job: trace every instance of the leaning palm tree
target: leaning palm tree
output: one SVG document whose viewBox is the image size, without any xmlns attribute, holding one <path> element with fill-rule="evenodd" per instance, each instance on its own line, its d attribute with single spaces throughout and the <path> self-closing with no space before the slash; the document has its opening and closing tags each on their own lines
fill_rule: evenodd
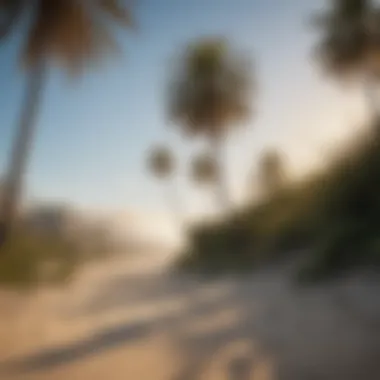
<svg viewBox="0 0 380 380">
<path fill-rule="evenodd" d="M 99 60 L 115 50 L 116 44 L 113 36 L 115 24 L 124 27 L 131 27 L 131 19 L 127 8 L 123 6 L 116 0 L 96 0 L 90 1 L 76 0 L 0 0 L 0 39 L 3 40 L 25 27 L 24 47 L 20 55 L 21 62 L 29 78 L 16 136 L 14 143 L 7 174 L 7 187 L 2 209 L 2 224 L 1 233 L 3 242 L 15 219 L 18 202 L 22 192 L 23 180 L 35 131 L 37 114 L 46 82 L 48 70 L 52 64 L 58 64 L 72 74 L 80 73 L 88 64 Z"/>
<path fill-rule="evenodd" d="M 369 0 L 333 0 L 329 9 L 322 13 L 317 14 L 315 19 L 317 27 L 321 30 L 322 34 L 321 41 L 317 48 L 317 53 L 327 71 L 336 77 L 343 79 L 352 79 L 361 81 L 370 106 L 376 117 L 380 116 L 379 104 L 376 100 L 376 90 L 378 83 L 380 72 L 380 10 Z"/>
<path fill-rule="evenodd" d="M 174 156 L 171 151 L 166 147 L 162 145 L 158 145 L 153 148 L 149 153 L 147 165 L 148 165 L 148 169 L 154 176 L 160 180 L 169 182 L 169 179 L 172 178 L 175 170 L 175 160 Z M 168 193 L 168 200 L 172 208 L 174 204 L 174 213 L 179 217 L 180 212 L 179 208 L 180 206 L 178 197 L 177 188 L 170 182 L 170 190 Z"/>
<path fill-rule="evenodd" d="M 253 81 L 252 70 L 246 56 L 237 51 L 224 38 L 210 38 L 196 41 L 188 46 L 180 57 L 178 66 L 169 84 L 169 117 L 186 135 L 206 138 L 211 145 L 215 159 L 219 167 L 217 179 L 220 200 L 223 205 L 230 202 L 229 193 L 221 168 L 224 155 L 223 149 L 224 143 L 230 132 L 234 130 L 239 123 L 247 120 L 251 113 Z"/>
</svg>

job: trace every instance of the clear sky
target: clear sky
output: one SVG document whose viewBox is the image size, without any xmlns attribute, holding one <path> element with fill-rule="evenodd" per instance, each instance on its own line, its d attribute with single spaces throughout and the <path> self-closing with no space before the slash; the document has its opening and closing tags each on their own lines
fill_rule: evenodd
<svg viewBox="0 0 380 380">
<path fill-rule="evenodd" d="M 39 117 L 38 130 L 27 178 L 28 193 L 34 196 L 66 200 L 89 207 L 162 212 L 166 206 L 161 187 L 146 174 L 144 163 L 147 148 L 156 142 L 167 142 L 180 155 L 181 171 L 185 173 L 189 155 L 199 149 L 180 140 L 175 131 L 167 128 L 165 112 L 165 84 L 169 59 L 191 39 L 209 34 L 228 36 L 238 47 L 253 55 L 259 85 L 256 103 L 257 115 L 228 143 L 228 173 L 235 196 L 240 198 L 247 185 L 247 176 L 256 158 L 265 147 L 279 147 L 285 153 L 291 168 L 296 171 L 304 171 L 323 157 L 328 146 L 332 146 L 357 124 L 364 111 L 359 95 L 343 90 L 320 74 L 310 55 L 316 38 L 308 22 L 310 15 L 324 1 L 288 0 L 140 0 L 134 16 L 139 26 L 138 32 L 120 34 L 119 38 L 125 57 L 96 69 L 91 68 L 79 79 L 70 82 L 57 70 L 52 70 Z M 25 83 L 17 64 L 17 51 L 19 47 L 16 38 L 0 48 L 0 169 L 4 166 L 21 101 Z M 198 193 L 190 188 L 183 179 L 179 182 L 187 209 L 204 208 Z"/>
</svg>

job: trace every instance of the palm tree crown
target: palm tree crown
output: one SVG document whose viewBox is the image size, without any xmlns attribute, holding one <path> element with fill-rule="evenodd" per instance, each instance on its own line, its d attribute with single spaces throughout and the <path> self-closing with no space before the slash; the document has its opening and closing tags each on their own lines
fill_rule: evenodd
<svg viewBox="0 0 380 380">
<path fill-rule="evenodd" d="M 0 11 L 2 15 L 0 27 L 0 38 L 6 38 L 21 22 L 25 18 L 27 25 L 27 33 L 25 39 L 25 43 L 22 53 L 22 62 L 29 68 L 38 65 L 43 58 L 54 60 L 63 65 L 70 70 L 76 71 L 84 67 L 87 62 L 95 60 L 116 47 L 115 39 L 113 37 L 112 23 L 122 26 L 131 26 L 131 17 L 126 7 L 121 5 L 118 0 L 94 0 L 90 1 L 80 0 L 0 0 Z"/>
<path fill-rule="evenodd" d="M 214 138 L 225 135 L 231 123 L 244 120 L 250 115 L 251 107 L 251 100 L 250 93 L 252 81 L 252 72 L 247 58 L 234 51 L 226 40 L 222 38 L 210 38 L 197 41 L 189 46 L 180 58 L 178 69 L 170 83 L 169 116 L 175 122 L 189 135 L 199 135 Z"/>
<path fill-rule="evenodd" d="M 374 73 L 379 74 L 380 68 L 380 14 L 378 9 L 374 7 L 372 2 L 368 0 L 334 0 L 329 10 L 326 12 L 318 14 L 316 18 L 317 26 L 322 30 L 323 36 L 317 51 L 322 59 L 323 63 L 330 73 L 340 77 L 344 77 L 361 74 L 369 69 Z"/>
<path fill-rule="evenodd" d="M 174 169 L 174 158 L 170 150 L 163 146 L 156 146 L 150 153 L 148 160 L 148 165 L 149 169 L 153 174 L 159 178 L 167 178 L 173 173 Z"/>
</svg>

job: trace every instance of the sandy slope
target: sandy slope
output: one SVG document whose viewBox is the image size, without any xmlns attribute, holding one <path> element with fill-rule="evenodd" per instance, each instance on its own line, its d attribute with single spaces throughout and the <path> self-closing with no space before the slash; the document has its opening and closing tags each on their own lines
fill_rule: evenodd
<svg viewBox="0 0 380 380">
<path fill-rule="evenodd" d="M 268 271 L 243 279 L 232 278 L 210 282 L 166 273 L 164 263 L 147 255 L 137 260 L 116 259 L 112 262 L 91 267 L 79 277 L 78 281 L 64 291 L 45 291 L 36 296 L 19 300 L 1 294 L 0 355 L 0 379 L 58 379 L 163 380 L 234 379 L 311 380 L 315 379 L 348 380 L 380 379 L 380 282 L 358 276 L 343 280 L 335 284 L 317 288 L 297 288 L 289 282 L 286 268 Z"/>
</svg>

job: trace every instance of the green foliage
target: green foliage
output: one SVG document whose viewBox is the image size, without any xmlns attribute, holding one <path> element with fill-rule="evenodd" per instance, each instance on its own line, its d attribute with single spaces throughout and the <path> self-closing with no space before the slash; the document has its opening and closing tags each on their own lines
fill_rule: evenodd
<svg viewBox="0 0 380 380">
<path fill-rule="evenodd" d="M 77 248 L 65 240 L 40 234 L 23 231 L 16 231 L 10 241 L 0 250 L 0 285 L 10 287 L 25 288 L 29 289 L 44 283 L 55 284 L 59 284 L 68 280 L 80 263 L 81 258 Z"/>
<path fill-rule="evenodd" d="M 251 234 L 244 223 L 239 223 L 234 226 L 228 222 L 215 225 L 201 226 L 192 230 L 190 239 L 193 243 L 189 249 L 179 260 L 178 265 L 180 269 L 189 269 L 198 272 L 214 273 L 214 274 L 228 271 L 232 272 L 239 271 L 243 268 L 251 268 L 253 264 L 254 256 L 250 254 L 249 249 L 252 243 Z"/>
<path fill-rule="evenodd" d="M 378 38 L 379 34 L 379 8 L 374 6 L 374 2 L 366 0 L 338 0 L 330 3 L 328 10 L 316 15 L 317 25 L 321 32 L 321 39 L 318 47 L 317 52 L 321 59 L 323 64 L 328 71 L 338 77 L 345 77 L 359 74 L 368 70 L 369 62 L 372 70 L 377 73 L 379 72 L 379 62 L 378 58 L 379 50 Z"/>
<path fill-rule="evenodd" d="M 248 56 L 241 53 L 226 39 L 216 37 L 197 40 L 187 46 L 185 50 L 180 56 L 178 62 L 178 67 L 170 78 L 169 87 L 168 111 L 170 119 L 176 123 L 181 131 L 191 136 L 199 136 L 207 138 L 225 136 L 229 131 L 237 126 L 237 122 L 246 121 L 252 113 L 251 101 L 252 95 L 256 89 Z"/>
<path fill-rule="evenodd" d="M 329 275 L 334 275 L 354 266 L 371 265 L 377 267 L 380 263 L 380 225 L 378 221 L 380 213 L 380 145 L 374 131 L 369 137 L 358 139 L 354 146 L 350 146 L 321 173 L 309 178 L 281 189 L 257 205 L 251 206 L 219 224 L 199 227 L 190 238 L 191 247 L 181 264 L 183 268 L 213 268 L 226 270 L 254 268 L 257 264 L 283 257 L 301 248 L 312 253 L 300 269 L 299 279 L 316 279 Z"/>
<path fill-rule="evenodd" d="M 115 33 L 115 27 L 128 28 L 133 24 L 129 8 L 115 0 L 104 0 L 94 1 L 89 4 L 79 0 L 38 0 L 31 3 L 25 0 L 2 0 L 0 4 L 0 12 L 2 16 L 0 23 L 0 40 L 10 38 L 27 16 L 27 32 L 24 36 L 24 46 L 21 54 L 23 62 L 28 69 L 36 66 L 47 57 L 51 61 L 59 62 L 62 66 L 75 73 L 86 67 L 88 62 L 94 62 L 108 55 L 107 53 L 113 52 L 118 48 Z"/>
</svg>

